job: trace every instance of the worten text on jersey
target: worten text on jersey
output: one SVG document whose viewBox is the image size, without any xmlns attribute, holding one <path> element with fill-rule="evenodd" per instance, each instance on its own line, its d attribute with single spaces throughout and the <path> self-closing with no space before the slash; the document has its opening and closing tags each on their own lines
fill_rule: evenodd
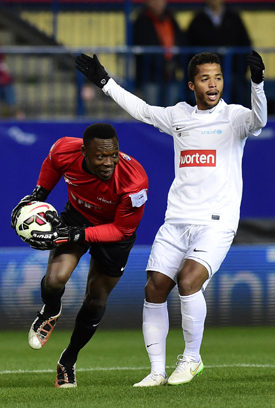
<svg viewBox="0 0 275 408">
<path fill-rule="evenodd" d="M 197 167 L 201 166 L 210 167 L 216 167 L 216 150 L 185 150 L 180 152 L 180 163 L 179 167 Z"/>
</svg>

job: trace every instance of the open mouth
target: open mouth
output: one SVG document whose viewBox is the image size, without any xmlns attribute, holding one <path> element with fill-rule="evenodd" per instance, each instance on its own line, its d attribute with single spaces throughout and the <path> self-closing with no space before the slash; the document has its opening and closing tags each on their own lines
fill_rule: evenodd
<svg viewBox="0 0 275 408">
<path fill-rule="evenodd" d="M 214 91 L 216 92 L 213 91 L 212 92 L 208 92 L 207 94 L 208 98 L 212 101 L 216 101 L 218 97 L 218 92 Z"/>
</svg>

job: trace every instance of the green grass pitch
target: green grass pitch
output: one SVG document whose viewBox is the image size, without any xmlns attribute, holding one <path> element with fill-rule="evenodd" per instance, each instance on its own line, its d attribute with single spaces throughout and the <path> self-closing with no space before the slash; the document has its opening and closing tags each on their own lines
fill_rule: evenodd
<svg viewBox="0 0 275 408">
<path fill-rule="evenodd" d="M 0 408 L 8 407 L 65 408 L 77 407 L 102 408 L 162 408 L 166 407 L 197 408 L 242 408 L 275 407 L 275 327 L 229 328 L 206 328 L 201 352 L 205 367 L 204 372 L 188 384 L 177 386 L 167 386 L 147 388 L 135 388 L 131 386 L 149 373 L 149 364 L 143 341 L 141 330 L 133 331 L 109 331 L 99 330 L 91 341 L 80 353 L 76 368 L 78 387 L 74 389 L 54 389 L 56 363 L 60 354 L 68 344 L 70 333 L 66 331 L 59 331 L 57 326 L 49 342 L 43 349 L 36 351 L 27 346 L 27 332 L 0 332 L 1 351 L 0 356 Z M 171 329 L 167 342 L 167 375 L 174 370 L 177 355 L 183 352 L 183 340 L 181 330 Z"/>
</svg>

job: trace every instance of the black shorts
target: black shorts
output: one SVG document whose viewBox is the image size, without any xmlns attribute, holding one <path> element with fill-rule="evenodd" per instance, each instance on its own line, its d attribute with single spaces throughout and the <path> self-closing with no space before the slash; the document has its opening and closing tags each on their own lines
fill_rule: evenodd
<svg viewBox="0 0 275 408">
<path fill-rule="evenodd" d="M 108 243 L 87 243 L 79 244 L 87 251 L 89 250 L 90 255 L 99 263 L 102 273 L 112 277 L 121 277 L 126 266 L 130 252 L 136 239 L 136 231 L 129 237 L 123 241 Z M 86 218 L 73 207 L 69 201 L 65 204 L 65 211 L 61 212 L 61 218 L 67 225 L 74 226 L 80 226 L 85 227 L 94 226 Z"/>
</svg>

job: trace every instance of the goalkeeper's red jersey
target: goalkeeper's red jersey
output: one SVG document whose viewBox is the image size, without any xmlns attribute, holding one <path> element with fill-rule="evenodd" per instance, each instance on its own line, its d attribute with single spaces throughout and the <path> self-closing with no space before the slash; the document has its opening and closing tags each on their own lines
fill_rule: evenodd
<svg viewBox="0 0 275 408">
<path fill-rule="evenodd" d="M 131 157 L 126 154 L 119 152 L 120 159 L 111 178 L 107 181 L 103 181 L 96 176 L 88 172 L 83 169 L 83 162 L 84 158 L 81 152 L 81 147 L 84 141 L 79 138 L 65 137 L 58 140 L 51 148 L 48 156 L 43 162 L 37 184 L 51 191 L 59 181 L 62 175 L 67 185 L 69 200 L 73 207 L 88 219 L 95 227 L 90 227 L 85 230 L 85 241 L 92 242 L 111 242 L 120 241 L 132 235 L 138 226 L 144 211 L 144 205 L 147 199 L 148 183 L 148 179 L 145 171 L 141 164 Z"/>
</svg>

